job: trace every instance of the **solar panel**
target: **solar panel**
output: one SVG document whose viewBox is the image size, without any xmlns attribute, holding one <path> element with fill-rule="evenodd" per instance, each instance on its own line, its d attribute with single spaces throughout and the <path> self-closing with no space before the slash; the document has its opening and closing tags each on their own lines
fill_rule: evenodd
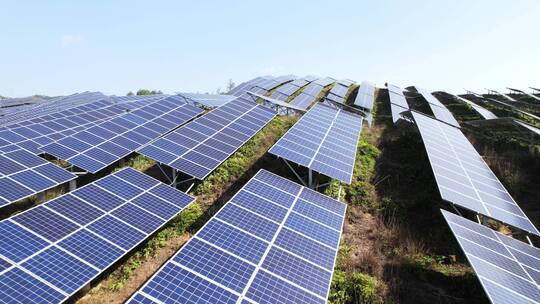
<svg viewBox="0 0 540 304">
<path fill-rule="evenodd" d="M 280 87 L 275 91 L 281 93 L 287 97 L 294 94 L 295 92 L 299 90 L 299 87 L 296 85 L 292 83 L 288 83 Z"/>
<path fill-rule="evenodd" d="M 498 117 L 490 111 L 462 97 L 448 93 L 446 94 L 448 94 L 455 97 L 457 100 L 470 106 L 479 114 L 485 119 L 495 119 Z"/>
<path fill-rule="evenodd" d="M 35 154 L 41 153 L 39 147 L 88 128 L 102 121 L 118 115 L 129 109 L 142 106 L 143 100 L 128 102 L 117 103 L 111 99 L 102 99 L 100 100 L 46 115 L 4 126 L 4 129 L 0 131 L 0 152 L 5 152 L 17 150 L 23 148 Z M 149 101 L 156 97 L 149 97 L 144 100 Z"/>
<path fill-rule="evenodd" d="M 270 97 L 274 99 L 276 99 L 282 101 L 286 101 L 288 99 L 288 95 L 286 95 L 277 91 L 274 91 L 271 95 Z"/>
<path fill-rule="evenodd" d="M 222 105 L 236 98 L 235 96 L 222 94 L 211 94 L 189 93 L 176 93 L 180 96 L 185 98 L 187 103 L 190 101 L 195 103 L 199 103 L 209 107 L 217 107 Z"/>
<path fill-rule="evenodd" d="M 310 83 L 310 81 L 306 79 L 297 79 L 293 81 L 289 84 L 296 86 L 297 87 L 302 87 Z"/>
<path fill-rule="evenodd" d="M 87 130 L 84 135 L 75 134 L 48 145 L 44 146 L 40 149 L 47 153 L 64 160 L 91 173 L 95 173 L 124 157 L 128 155 L 145 144 L 162 135 L 200 114 L 203 110 L 185 103 L 177 96 L 169 96 L 108 121 L 103 122 Z"/>
<path fill-rule="evenodd" d="M 427 90 L 421 88 L 415 87 L 418 93 L 420 93 L 427 102 L 435 117 L 440 120 L 451 125 L 460 128 L 459 123 L 455 119 L 449 110 L 436 98 Z"/>
<path fill-rule="evenodd" d="M 534 247 L 515 239 L 494 231 L 486 227 L 443 210 L 441 210 L 450 228 L 475 272 L 491 302 L 495 304 L 518 303 L 540 303 L 540 290 L 538 289 L 540 268 L 540 249 Z"/>
<path fill-rule="evenodd" d="M 0 155 L 0 208 L 12 203 L 65 183 L 76 178 L 75 175 L 25 150 L 18 150 Z"/>
<path fill-rule="evenodd" d="M 345 102 L 344 98 L 330 93 L 326 96 L 326 100 L 328 100 L 338 103 L 343 103 Z"/>
<path fill-rule="evenodd" d="M 411 112 L 421 134 L 441 196 L 444 200 L 495 219 L 533 234 L 540 235 L 538 231 L 527 217 L 489 167 L 460 130 L 416 112 Z"/>
<path fill-rule="evenodd" d="M 192 303 L 326 303 L 345 214 L 346 205 L 328 197 L 264 170 L 260 171 L 202 228 L 130 299 L 127 303 Z"/>
<path fill-rule="evenodd" d="M 301 93 L 295 97 L 290 103 L 290 104 L 295 106 L 301 109 L 307 109 L 311 104 L 311 103 L 315 101 L 315 97 L 304 93 Z"/>
<path fill-rule="evenodd" d="M 304 88 L 302 92 L 303 94 L 307 94 L 313 96 L 313 97 L 317 97 L 321 92 L 324 88 L 324 87 L 314 83 L 310 83 L 305 87 Z"/>
<path fill-rule="evenodd" d="M 331 177 L 350 184 L 352 180 L 352 176 L 356 153 L 356 149 L 362 125 L 362 118 L 349 112 L 318 103 L 309 110 L 268 152 Z"/>
<path fill-rule="evenodd" d="M 273 110 L 244 99 L 239 98 L 216 109 L 176 130 L 168 135 L 142 148 L 138 152 L 160 162 L 199 179 L 203 179 L 268 123 L 276 114 Z"/>
<path fill-rule="evenodd" d="M 348 86 L 344 86 L 338 83 L 335 85 L 334 85 L 330 91 L 330 93 L 339 97 L 344 97 L 347 93 L 349 88 Z"/>
<path fill-rule="evenodd" d="M 193 202 L 194 198 L 131 168 L 126 168 L 83 187 L 7 219 L 0 221 L 0 268 L 0 297 L 2 302 L 55 303 L 63 302 L 83 287 L 184 209 L 188 205 Z M 104 208 L 103 196 L 88 196 L 86 190 L 93 187 L 92 193 L 102 192 L 120 202 L 111 209 Z M 117 180 L 121 180 L 125 188 L 136 189 L 136 195 L 126 199 L 126 189 L 109 187 L 110 183 L 119 187 Z M 171 211 L 166 213 L 156 213 L 160 208 Z"/>
<path fill-rule="evenodd" d="M 392 119 L 394 123 L 401 118 L 401 113 L 405 111 L 409 110 L 409 106 L 401 88 L 391 84 L 387 84 L 387 86 L 389 97 L 391 109 Z"/>
<path fill-rule="evenodd" d="M 374 101 L 375 90 L 375 86 L 371 83 L 367 81 L 363 81 L 360 86 L 356 97 L 354 103 L 354 105 L 367 109 L 369 111 L 371 111 L 373 107 Z"/>
<path fill-rule="evenodd" d="M 335 79 L 334 79 L 327 77 L 326 78 L 320 79 L 317 80 L 313 82 L 313 83 L 323 87 L 325 87 L 335 82 Z"/>
</svg>

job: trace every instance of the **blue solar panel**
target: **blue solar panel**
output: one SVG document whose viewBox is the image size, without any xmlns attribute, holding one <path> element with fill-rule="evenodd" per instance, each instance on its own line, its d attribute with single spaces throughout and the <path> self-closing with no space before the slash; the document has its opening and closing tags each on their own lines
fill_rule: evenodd
<svg viewBox="0 0 540 304">
<path fill-rule="evenodd" d="M 48 203 L 47 207 L 66 217 L 80 225 L 85 225 L 91 222 L 102 215 L 104 212 L 93 206 L 86 203 L 81 200 L 70 194 L 67 194 L 56 199 Z"/>
<path fill-rule="evenodd" d="M 71 194 L 80 198 L 86 202 L 105 211 L 109 211 L 117 207 L 123 203 L 122 199 L 103 189 L 94 184 L 89 185 L 81 188 L 71 193 Z"/>
<path fill-rule="evenodd" d="M 351 184 L 356 153 L 356 149 L 362 125 L 362 118 L 354 114 L 322 104 L 316 104 L 268 151 L 271 153 L 309 168 L 323 174 L 347 183 Z"/>
<path fill-rule="evenodd" d="M 137 206 L 130 203 L 128 203 L 121 206 L 112 212 L 112 214 L 123 221 L 140 230 L 148 234 L 153 232 L 166 221 L 152 214 Z"/>
<path fill-rule="evenodd" d="M 255 269 L 254 265 L 244 262 L 238 258 L 197 239 L 193 239 L 188 244 L 184 246 L 181 252 L 172 259 L 174 261 L 188 267 L 198 273 L 208 278 L 240 293 L 248 283 L 252 273 Z"/>
<path fill-rule="evenodd" d="M 198 235 L 199 238 L 211 243 L 253 263 L 257 263 L 262 257 L 269 244 L 238 229 L 212 218 L 207 224 L 205 228 Z"/>
<path fill-rule="evenodd" d="M 107 177 L 0 222 L 0 267 L 4 268 L 0 275 L 0 285 L 15 271 L 23 271 L 33 278 L 38 278 L 49 286 L 55 286 L 55 290 L 60 292 L 60 298 L 53 302 L 62 302 L 82 287 L 88 284 L 91 280 L 175 216 L 195 199 L 187 195 L 133 169 L 126 168 Z M 31 294 L 38 301 L 42 296 L 45 300 L 49 297 L 47 289 L 33 290 L 31 284 L 19 284 L 11 281 L 7 292 L 0 290 L 2 300 L 15 301 L 22 299 L 21 294 Z M 176 204 L 170 203 L 149 193 L 156 190 L 178 200 Z M 140 204 L 138 199 L 144 198 L 144 204 Z M 110 188 L 110 193 L 99 187 Z"/>
<path fill-rule="evenodd" d="M 277 204 L 272 203 L 268 203 L 268 201 L 260 197 L 250 193 L 246 191 L 241 191 L 231 200 L 233 203 L 251 211 L 274 221 L 279 222 L 283 221 L 287 213 L 287 209 Z"/>
<path fill-rule="evenodd" d="M 110 265 L 123 255 L 124 251 L 121 249 L 100 237 L 84 229 L 82 229 L 64 239 L 58 243 L 58 246 L 86 261 L 99 269 L 104 269 Z"/>
<path fill-rule="evenodd" d="M 270 121 L 275 115 L 274 111 L 241 98 L 237 98 L 176 130 L 170 134 L 142 148 L 138 152 L 151 158 L 161 163 L 166 164 L 180 171 L 199 179 L 203 179 Z"/>
<path fill-rule="evenodd" d="M 16 222 L 25 227 L 33 231 L 48 240 L 54 242 L 66 236 L 79 228 L 79 226 L 66 219 L 50 210 L 44 206 L 38 206 L 38 207 L 31 209 L 12 218 Z"/>
<path fill-rule="evenodd" d="M 66 297 L 63 294 L 42 282 L 18 268 L 13 268 L 0 276 L 0 287 L 2 298 L 5 303 L 44 303 L 42 304 L 59 303 Z"/>
<path fill-rule="evenodd" d="M 76 178 L 76 176 L 69 172 L 48 162 L 43 159 L 24 150 L 18 150 L 0 155 L 0 207 L 1 207 L 54 187 L 60 184 Z"/>
<path fill-rule="evenodd" d="M 316 296 L 296 287 L 293 285 L 265 271 L 259 271 L 250 286 L 246 295 L 250 299 L 251 299 L 257 303 L 283 303 L 288 304 L 305 303 L 309 304 L 313 303 L 322 304 L 326 303 L 325 299 Z"/>
<path fill-rule="evenodd" d="M 166 303 L 205 303 L 228 304 L 235 304 L 238 296 L 229 291 L 214 284 L 172 263 L 167 263 L 155 277 L 147 284 L 143 287 L 142 292 Z"/>
<path fill-rule="evenodd" d="M 508 224 L 533 234 L 540 235 L 540 233 L 524 213 L 473 146 L 459 129 L 433 119 L 414 111 L 413 116 L 422 137 L 441 197 L 445 200 Z"/>
<path fill-rule="evenodd" d="M 167 263 L 128 302 L 133 303 L 140 303 L 149 299 L 156 299 L 165 302 L 183 302 L 191 300 L 185 296 L 192 294 L 199 296 L 197 303 L 206 303 L 225 302 L 239 300 L 243 303 L 326 303 L 345 210 L 345 205 L 320 194 L 314 194 L 308 189 L 266 171 L 261 170 Z M 338 222 L 334 217 L 330 222 L 339 228 L 327 227 L 325 222 L 317 220 L 326 215 L 342 218 Z M 249 189 L 257 191 L 257 195 L 253 194 Z M 301 208 L 295 208 L 300 201 Z M 318 202 L 314 205 L 310 198 Z M 278 204 L 274 199 L 282 200 Z M 307 198 L 299 199 L 302 195 Z"/>
<path fill-rule="evenodd" d="M 21 266 L 54 285 L 68 294 L 73 292 L 79 289 L 81 285 L 88 281 L 99 272 L 95 268 L 91 267 L 54 246 L 52 246 L 36 255 L 24 262 Z"/>
<path fill-rule="evenodd" d="M 485 226 L 476 223 L 446 211 L 441 211 L 451 230 L 473 268 L 492 303 L 500 304 L 505 303 L 535 303 L 540 302 L 540 292 L 538 288 L 540 268 L 539 258 L 540 254 L 539 249 L 497 232 Z"/>
<path fill-rule="evenodd" d="M 82 135 L 75 133 L 54 143 L 42 146 L 41 150 L 66 161 L 89 172 L 95 173 L 127 155 L 143 145 L 200 114 L 203 110 L 187 104 L 173 95 L 156 100 L 138 109 L 107 121 L 101 122 L 96 126 L 81 131 Z M 174 113 L 174 122 L 168 121 L 163 116 Z"/>
<path fill-rule="evenodd" d="M 37 236 L 9 220 L 0 221 L 0 254 L 15 262 L 20 262 L 34 253 L 46 247 L 50 243 L 44 239 Z"/>
</svg>

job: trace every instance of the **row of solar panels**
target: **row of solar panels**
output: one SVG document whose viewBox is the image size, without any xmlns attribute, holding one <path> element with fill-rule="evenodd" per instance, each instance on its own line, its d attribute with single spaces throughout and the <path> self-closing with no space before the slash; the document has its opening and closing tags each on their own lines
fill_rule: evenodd
<svg viewBox="0 0 540 304">
<path fill-rule="evenodd" d="M 199 115 L 203 110 L 185 103 L 182 96 L 164 96 L 145 99 L 130 105 L 131 111 L 125 114 L 105 116 L 102 121 L 71 135 L 67 135 L 45 146 L 40 146 L 39 150 L 59 158 L 89 172 L 95 173 L 135 151 L 173 129 Z M 147 147 L 145 151 L 165 148 L 161 145 L 176 135 L 175 141 L 181 140 L 181 144 L 172 143 L 168 147 L 171 153 L 184 154 L 184 150 L 175 148 L 188 146 L 192 148 L 183 160 L 178 160 L 175 167 L 187 173 L 202 178 L 200 174 L 202 169 L 208 174 L 276 115 L 270 110 L 246 100 L 237 100 L 219 108 L 172 134 L 167 138 Z M 76 178 L 73 174 L 51 164 L 20 148 L 3 154 L 0 160 L 4 165 L 0 181 L 5 187 L 0 188 L 0 206 L 6 205 Z M 35 141 L 40 137 L 33 134 L 26 134 L 27 138 L 10 135 L 7 142 L 8 146 L 25 141 Z M 36 129 L 57 115 L 38 117 L 46 122 L 36 122 L 29 125 Z M 16 134 L 13 129 L 20 133 L 20 125 L 13 128 L 5 130 L 5 134 Z M 70 110 L 71 116 L 59 118 L 68 121 L 73 121 L 77 114 Z M 208 141 L 204 144 L 193 144 L 207 136 Z M 46 163 L 49 171 L 41 170 Z M 159 162 L 163 159 L 153 154 Z M 162 152 L 161 157 L 169 152 Z M 61 111 L 63 117 L 65 111 Z M 92 111 L 80 114 L 88 114 Z"/>
<path fill-rule="evenodd" d="M 233 303 L 242 298 L 251 303 L 277 302 L 284 303 L 326 303 L 345 213 L 345 205 L 321 194 L 265 171 L 261 170 L 171 259 L 130 300 L 134 303 L 161 303 L 165 302 L 188 303 Z M 69 193 L 0 222 L 0 296 L 2 302 L 39 303 L 57 303 L 65 301 L 141 243 L 194 201 L 194 198 L 133 169 L 126 168 Z"/>
<path fill-rule="evenodd" d="M 538 236 L 540 232 L 532 223 L 461 131 L 448 122 L 456 121 L 439 117 L 435 119 L 414 111 L 408 111 L 401 103 L 406 100 L 399 88 L 389 85 L 388 88 L 393 117 L 407 111 L 419 129 L 441 197 L 448 202 Z M 492 303 L 540 303 L 540 291 L 538 287 L 540 280 L 540 250 L 530 245 L 497 232 L 489 228 L 443 210 L 443 215 L 462 249 L 477 275 L 487 295 Z M 432 107 L 441 107 L 432 101 Z"/>
</svg>

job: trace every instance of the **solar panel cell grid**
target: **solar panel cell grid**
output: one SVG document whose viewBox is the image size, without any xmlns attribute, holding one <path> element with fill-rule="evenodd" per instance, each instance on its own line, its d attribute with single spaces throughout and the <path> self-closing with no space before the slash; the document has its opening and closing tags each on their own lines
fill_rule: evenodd
<svg viewBox="0 0 540 304">
<path fill-rule="evenodd" d="M 519 207 L 494 174 L 485 163 L 481 157 L 460 130 L 413 111 L 413 116 L 420 131 L 440 193 L 442 198 L 453 203 L 503 222 L 528 232 L 539 235 L 538 231 Z"/>
<path fill-rule="evenodd" d="M 266 110 L 261 106 L 246 100 L 239 98 L 220 107 L 178 129 L 170 134 L 139 150 L 139 152 L 171 167 L 200 179 L 205 177 L 224 161 L 246 141 L 253 136 L 276 115 L 272 111 Z"/>
<path fill-rule="evenodd" d="M 313 214 L 326 207 L 344 213 L 345 205 L 320 194 L 315 195 L 303 187 L 266 171 L 261 170 L 176 254 L 174 258 L 167 263 L 128 302 L 137 303 L 142 299 L 138 295 L 163 301 L 188 301 L 187 295 L 203 283 L 209 289 L 197 290 L 199 303 L 212 303 L 220 301 L 240 300 L 244 303 L 263 303 L 267 302 L 292 303 L 326 303 L 337 247 L 333 232 L 339 234 L 343 221 L 342 216 L 337 230 L 327 227 L 313 219 L 301 215 L 293 211 L 301 196 L 310 197 L 303 204 L 312 204 L 311 198 L 320 202 L 310 208 L 303 207 Z M 292 197 L 286 208 L 282 206 L 283 198 Z M 340 215 L 326 210 L 320 217 L 330 213 L 334 216 Z M 282 212 L 274 213 L 282 209 L 287 212 L 281 217 Z M 325 245 L 326 240 L 331 240 L 332 245 Z M 274 199 L 281 199 L 282 203 L 277 203 Z M 247 202 L 255 202 L 251 207 Z M 311 223 L 300 222 L 305 219 Z M 316 241 L 308 235 L 321 240 Z M 255 196 L 252 191 L 259 192 Z"/>
<path fill-rule="evenodd" d="M 362 118 L 353 114 L 347 113 L 340 109 L 334 109 L 322 104 L 316 104 L 268 151 L 271 153 L 347 183 L 351 183 L 356 152 L 356 148 L 362 125 Z M 336 154 L 333 150 L 341 152 Z M 341 157 L 344 153 L 345 158 Z"/>
<path fill-rule="evenodd" d="M 178 102 L 177 97 L 169 96 L 158 100 L 141 107 L 136 110 L 108 121 L 101 122 L 97 125 L 82 132 L 94 134 L 90 137 L 82 136 L 76 133 L 55 143 L 43 146 L 42 150 L 50 154 L 65 160 L 89 172 L 95 173 L 130 153 L 134 150 L 156 138 L 178 125 L 200 114 L 202 110 L 182 102 Z M 166 117 L 176 117 L 174 122 L 167 121 L 165 115 L 174 114 Z"/>
<path fill-rule="evenodd" d="M 445 211 L 442 211 L 444 217 L 482 284 L 492 303 L 508 303 L 509 298 L 514 303 L 530 303 L 540 301 L 540 292 L 535 279 L 540 270 L 540 265 L 536 257 L 540 255 L 540 250 L 502 234 L 496 232 L 486 227 Z"/>
<path fill-rule="evenodd" d="M 15 271 L 22 270 L 33 279 L 39 279 L 60 293 L 60 298 L 53 302 L 61 302 L 87 284 L 103 270 L 115 262 L 126 252 L 132 249 L 183 209 L 147 193 L 158 189 L 159 194 L 167 192 L 161 186 L 169 189 L 168 197 L 176 197 L 185 206 L 195 199 L 130 168 L 126 168 L 110 176 L 71 192 L 58 198 L 4 220 L 0 222 L 0 261 L 7 261 L 5 272 L 0 273 L 0 283 Z M 22 294 L 37 293 L 32 296 L 38 299 L 42 297 L 47 298 L 47 290 L 34 290 L 32 286 L 14 283 L 1 292 L 9 301 L 20 300 Z M 176 212 L 154 214 L 152 210 L 163 210 L 159 204 L 170 206 Z M 132 199 L 142 197 L 147 194 L 146 204 L 136 204 Z M 117 176 L 122 185 L 110 179 Z M 137 190 L 137 196 L 133 197 L 133 188 Z M 110 184 L 125 189 L 111 188 Z M 111 193 L 99 187 L 109 188 Z M 110 203 L 111 198 L 120 200 Z M 153 206 L 147 210 L 144 206 Z"/>
</svg>

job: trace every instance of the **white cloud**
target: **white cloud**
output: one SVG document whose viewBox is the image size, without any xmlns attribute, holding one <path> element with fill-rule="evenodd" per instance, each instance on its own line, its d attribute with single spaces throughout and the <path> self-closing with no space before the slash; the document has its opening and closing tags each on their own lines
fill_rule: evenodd
<svg viewBox="0 0 540 304">
<path fill-rule="evenodd" d="M 78 34 L 63 34 L 60 39 L 62 46 L 68 46 L 77 44 L 81 43 L 83 39 L 82 35 Z"/>
</svg>

